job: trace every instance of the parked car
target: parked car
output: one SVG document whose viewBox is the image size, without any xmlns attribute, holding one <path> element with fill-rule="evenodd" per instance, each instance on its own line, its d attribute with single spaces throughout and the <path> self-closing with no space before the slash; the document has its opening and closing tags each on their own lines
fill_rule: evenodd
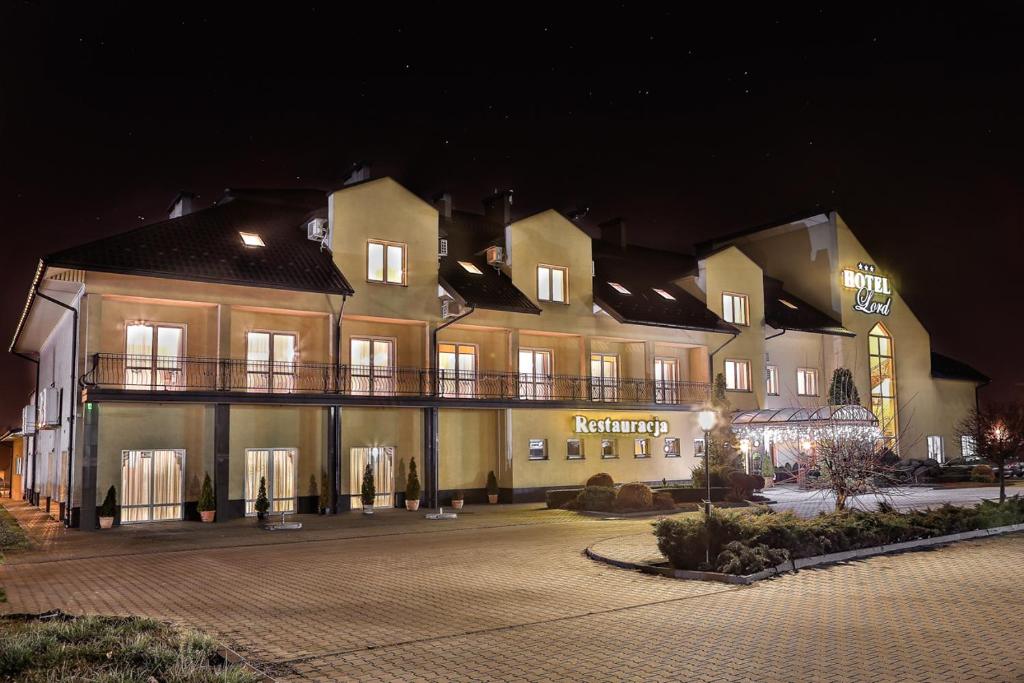
<svg viewBox="0 0 1024 683">
<path fill-rule="evenodd" d="M 1020 478 L 1024 477 L 1024 460 L 1010 460 L 1005 463 L 1006 469 L 1006 478 Z M 1000 467 L 996 465 L 992 465 L 992 468 L 995 475 L 998 479 Z"/>
</svg>

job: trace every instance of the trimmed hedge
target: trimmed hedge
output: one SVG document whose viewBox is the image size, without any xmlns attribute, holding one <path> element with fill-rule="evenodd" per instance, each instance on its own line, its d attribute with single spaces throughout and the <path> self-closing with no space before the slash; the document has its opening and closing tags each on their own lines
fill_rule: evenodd
<svg viewBox="0 0 1024 683">
<path fill-rule="evenodd" d="M 707 493 L 706 489 L 702 488 L 671 486 L 673 487 L 653 487 L 653 491 L 656 493 L 662 492 L 670 494 L 676 503 L 699 503 L 705 500 Z M 718 502 L 725 501 L 728 496 L 730 489 L 726 487 L 712 487 L 712 502 Z"/>
<path fill-rule="evenodd" d="M 856 510 L 823 514 L 811 519 L 800 519 L 790 512 L 776 513 L 766 507 L 757 508 L 750 515 L 714 510 L 710 518 L 663 519 L 654 524 L 659 549 L 675 568 L 727 571 L 740 567 L 748 574 L 780 563 L 789 557 L 799 558 L 895 543 L 974 530 L 1024 523 L 1024 498 L 1015 496 L 1002 503 L 984 501 L 971 509 L 946 505 L 939 508 L 901 513 L 883 505 L 879 511 L 867 512 Z M 705 552 L 710 547 L 712 560 L 710 567 L 705 561 Z"/>
<path fill-rule="evenodd" d="M 585 486 L 610 487 L 614 487 L 614 481 L 610 474 L 601 472 L 590 476 L 586 482 Z"/>
<path fill-rule="evenodd" d="M 573 489 L 560 489 L 546 490 L 545 496 L 546 507 L 550 509 L 561 509 L 568 503 L 577 499 L 582 489 L 577 488 Z"/>
<path fill-rule="evenodd" d="M 586 486 L 579 494 L 574 504 L 577 509 L 586 510 L 607 512 L 612 511 L 615 504 L 616 496 L 616 491 L 613 487 L 593 486 Z"/>
</svg>

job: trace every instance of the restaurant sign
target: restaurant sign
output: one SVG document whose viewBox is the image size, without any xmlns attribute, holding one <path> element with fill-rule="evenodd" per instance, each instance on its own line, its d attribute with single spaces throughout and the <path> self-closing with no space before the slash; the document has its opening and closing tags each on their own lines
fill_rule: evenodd
<svg viewBox="0 0 1024 683">
<path fill-rule="evenodd" d="M 843 269 L 842 274 L 842 283 L 845 288 L 855 290 L 853 310 L 867 314 L 888 316 L 891 310 L 892 300 L 891 288 L 889 278 L 876 274 L 877 269 L 875 265 L 860 262 L 855 269 Z"/>
<path fill-rule="evenodd" d="M 574 418 L 574 433 L 579 434 L 647 434 L 656 438 L 668 432 L 669 428 L 669 422 L 655 418 L 648 420 L 614 419 L 608 417 L 593 419 L 577 414 Z"/>
</svg>

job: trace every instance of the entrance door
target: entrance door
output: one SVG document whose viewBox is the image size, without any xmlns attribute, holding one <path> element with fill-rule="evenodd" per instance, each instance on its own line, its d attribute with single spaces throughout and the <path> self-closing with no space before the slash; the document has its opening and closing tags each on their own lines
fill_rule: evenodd
<svg viewBox="0 0 1024 683">
<path fill-rule="evenodd" d="M 122 451 L 121 508 L 121 523 L 183 519 L 183 485 L 185 452 L 181 450 L 145 450 L 131 451 Z"/>
<path fill-rule="evenodd" d="M 394 467 L 394 447 L 372 447 L 370 448 L 352 448 L 350 452 L 350 492 L 352 496 L 351 504 L 353 509 L 362 509 L 361 492 L 363 474 L 368 464 L 372 466 L 374 474 L 374 482 L 376 494 L 374 507 L 393 507 L 394 503 L 395 480 Z"/>
<path fill-rule="evenodd" d="M 278 448 L 276 449 L 247 449 L 245 453 L 246 458 L 245 469 L 245 515 L 255 515 L 255 501 L 258 495 L 260 479 L 265 478 L 268 499 L 270 503 L 269 513 L 295 512 L 297 450 L 292 448 Z"/>
<path fill-rule="evenodd" d="M 678 403 L 678 364 L 675 358 L 656 358 L 654 368 L 655 390 L 655 402 L 660 403 Z"/>
</svg>

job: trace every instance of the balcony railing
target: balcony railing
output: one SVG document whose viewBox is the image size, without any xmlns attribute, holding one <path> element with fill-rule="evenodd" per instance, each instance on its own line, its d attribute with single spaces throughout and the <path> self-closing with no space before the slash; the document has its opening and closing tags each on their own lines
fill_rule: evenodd
<svg viewBox="0 0 1024 683">
<path fill-rule="evenodd" d="M 599 404 L 644 404 L 689 405 L 702 403 L 708 399 L 710 387 L 707 383 L 624 378 L 614 379 L 567 375 L 539 375 L 485 371 L 475 372 L 387 366 L 361 366 L 306 362 L 276 362 L 194 357 L 156 357 L 106 353 L 94 355 L 92 367 L 81 377 L 84 388 L 147 392 L 237 392 L 280 395 L 333 394 L 352 397 L 381 397 L 456 400 L 583 402 Z"/>
</svg>

